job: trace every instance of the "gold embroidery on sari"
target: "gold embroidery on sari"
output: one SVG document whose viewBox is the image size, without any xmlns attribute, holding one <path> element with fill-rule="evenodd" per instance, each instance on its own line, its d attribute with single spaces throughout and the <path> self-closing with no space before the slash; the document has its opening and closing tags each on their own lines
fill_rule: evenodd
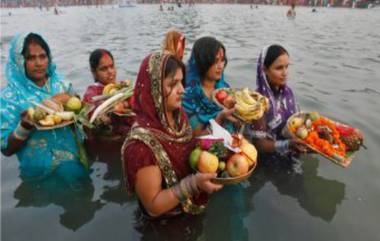
<svg viewBox="0 0 380 241">
<path fill-rule="evenodd" d="M 169 188 L 179 183 L 177 176 L 175 173 L 168 155 L 160 143 L 156 138 L 154 134 L 149 130 L 136 126 L 131 131 L 128 136 L 125 140 L 121 150 L 123 155 L 126 147 L 130 144 L 132 140 L 137 140 L 141 141 L 151 149 L 155 156 L 156 160 L 164 178 L 166 184 Z M 194 204 L 190 198 L 181 203 L 184 212 L 192 214 L 197 214 L 201 213 L 205 209 L 205 205 L 198 205 Z M 124 161 L 122 161 L 123 166 L 123 170 L 125 170 Z M 125 181 L 128 186 L 127 180 L 125 177 Z"/>
</svg>

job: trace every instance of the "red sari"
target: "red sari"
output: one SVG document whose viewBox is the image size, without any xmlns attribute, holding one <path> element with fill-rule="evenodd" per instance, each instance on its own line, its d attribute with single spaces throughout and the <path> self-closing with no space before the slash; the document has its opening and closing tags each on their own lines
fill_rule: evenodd
<svg viewBox="0 0 380 241">
<path fill-rule="evenodd" d="M 177 127 L 174 129 L 169 126 L 165 113 L 165 98 L 163 95 L 163 72 L 165 68 L 166 62 L 170 55 L 166 55 L 162 53 L 155 53 L 145 58 L 141 64 L 134 91 L 135 102 L 132 108 L 136 115 L 136 122 L 124 143 L 122 150 L 122 160 L 124 175 L 127 182 L 126 184 L 129 191 L 133 192 L 135 184 L 136 175 L 139 169 L 148 166 L 155 165 L 159 166 L 163 179 L 163 188 L 167 188 L 176 184 L 183 178 L 192 173 L 188 160 L 190 153 L 195 147 L 195 140 L 192 135 L 192 131 L 185 113 L 181 107 L 176 114 L 176 119 Z M 198 213 L 198 206 L 191 203 L 199 203 L 198 197 L 197 200 L 187 200 L 187 203 L 182 203 L 183 211 L 190 213 Z M 187 204 L 191 202 L 190 206 Z"/>
</svg>

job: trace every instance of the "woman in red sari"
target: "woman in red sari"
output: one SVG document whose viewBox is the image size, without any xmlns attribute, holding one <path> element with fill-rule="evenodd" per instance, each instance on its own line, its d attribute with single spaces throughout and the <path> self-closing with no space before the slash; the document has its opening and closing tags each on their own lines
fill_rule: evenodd
<svg viewBox="0 0 380 241">
<path fill-rule="evenodd" d="M 114 162 L 110 160 L 120 160 L 120 149 L 122 144 L 134 121 L 134 117 L 123 117 L 107 114 L 102 114 L 97 120 L 94 128 L 91 129 L 85 128 L 86 134 L 86 147 L 91 157 L 94 156 L 94 158 L 108 162 Z M 104 87 L 109 84 L 117 84 L 116 77 L 117 73 L 113 56 L 107 49 L 95 49 L 90 55 L 89 62 L 91 70 L 95 83 L 89 86 L 88 87 L 83 97 L 84 102 L 95 107 L 101 104 L 103 100 L 96 101 L 92 98 L 99 95 L 102 95 Z M 91 115 L 94 112 L 89 112 L 89 119 Z"/>
<path fill-rule="evenodd" d="M 87 103 L 92 104 L 97 103 L 91 98 L 102 94 L 104 87 L 108 84 L 112 83 L 116 84 L 116 77 L 117 71 L 114 62 L 113 55 L 108 50 L 102 49 L 95 49 L 90 55 L 89 61 L 91 70 L 95 83 L 89 86 L 84 94 L 83 101 Z"/>
<path fill-rule="evenodd" d="M 195 146 L 195 141 L 192 135 L 192 131 L 185 113 L 181 106 L 181 98 L 184 93 L 183 83 L 185 71 L 183 63 L 171 55 L 157 52 L 146 57 L 141 64 L 134 92 L 135 101 L 133 107 L 136 117 L 136 121 L 125 141 L 122 148 L 122 161 L 124 173 L 129 191 L 136 192 L 143 211 L 150 217 L 165 217 L 182 213 L 199 214 L 205 207 L 199 203 L 205 203 L 206 197 L 205 193 L 212 193 L 223 187 L 209 181 L 217 175 L 213 174 L 200 174 L 192 175 L 188 160 L 189 155 Z"/>
</svg>

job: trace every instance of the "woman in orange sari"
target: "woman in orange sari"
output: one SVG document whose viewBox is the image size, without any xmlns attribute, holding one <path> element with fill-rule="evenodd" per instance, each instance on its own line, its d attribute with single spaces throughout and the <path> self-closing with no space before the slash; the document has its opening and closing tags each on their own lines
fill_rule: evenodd
<svg viewBox="0 0 380 241">
<path fill-rule="evenodd" d="M 185 37 L 182 33 L 175 29 L 171 29 L 166 33 L 165 38 L 163 42 L 163 51 L 166 53 L 174 55 L 175 58 L 182 61 L 184 56 L 186 38 Z"/>
<path fill-rule="evenodd" d="M 146 57 L 141 64 L 134 92 L 135 101 L 132 109 L 136 114 L 136 121 L 125 141 L 122 148 L 122 162 L 128 190 L 137 194 L 142 212 L 148 217 L 164 217 L 177 215 L 182 213 L 199 214 L 204 208 L 204 204 L 207 199 L 206 193 L 211 193 L 222 189 L 221 185 L 213 184 L 210 180 L 217 176 L 213 174 L 206 174 L 200 173 L 192 175 L 188 160 L 190 153 L 195 147 L 195 140 L 192 135 L 192 131 L 182 105 L 181 99 L 184 92 L 183 84 L 185 71 L 183 63 L 171 55 L 157 52 Z"/>
</svg>

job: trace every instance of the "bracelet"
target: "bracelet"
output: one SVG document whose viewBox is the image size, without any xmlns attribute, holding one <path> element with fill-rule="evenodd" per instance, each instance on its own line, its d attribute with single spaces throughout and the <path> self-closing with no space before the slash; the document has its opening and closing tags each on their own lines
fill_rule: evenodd
<svg viewBox="0 0 380 241">
<path fill-rule="evenodd" d="M 280 141 L 275 141 L 275 151 L 281 154 L 284 154 L 288 152 L 289 150 L 289 140 L 284 140 Z"/>
<path fill-rule="evenodd" d="M 17 139 L 22 140 L 26 140 L 29 136 L 31 132 L 32 131 L 27 129 L 21 125 L 21 122 L 19 122 L 17 126 L 13 132 L 13 136 Z"/>
<path fill-rule="evenodd" d="M 181 190 L 180 185 L 181 184 L 176 184 L 175 186 L 171 188 L 171 189 L 173 193 L 180 202 L 184 202 L 187 198 L 186 197 Z"/>
</svg>

